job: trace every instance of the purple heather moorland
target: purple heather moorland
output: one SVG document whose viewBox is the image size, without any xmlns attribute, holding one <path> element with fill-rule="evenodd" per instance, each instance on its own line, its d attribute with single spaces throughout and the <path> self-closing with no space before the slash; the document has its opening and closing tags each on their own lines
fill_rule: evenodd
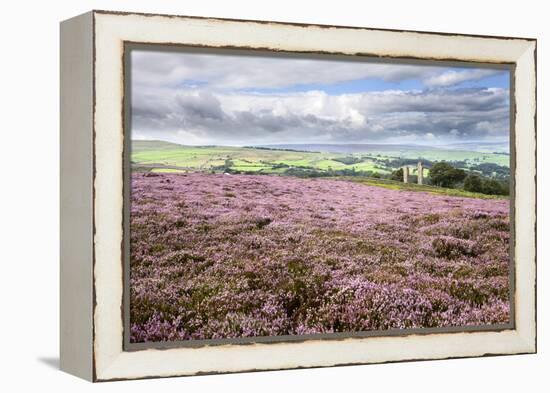
<svg viewBox="0 0 550 393">
<path fill-rule="evenodd" d="M 131 216 L 131 342 L 271 336 L 476 325 L 509 322 L 509 201 L 454 197 L 380 188 L 346 181 L 323 179 L 301 179 L 291 177 L 194 173 L 181 174 L 133 173 L 132 178 Z"/>
</svg>

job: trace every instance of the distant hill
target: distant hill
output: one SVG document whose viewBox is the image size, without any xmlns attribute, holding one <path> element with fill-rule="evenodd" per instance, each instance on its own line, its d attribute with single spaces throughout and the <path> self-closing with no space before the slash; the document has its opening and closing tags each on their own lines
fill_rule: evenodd
<svg viewBox="0 0 550 393">
<path fill-rule="evenodd" d="M 416 145 L 396 144 L 269 144 L 265 145 L 258 145 L 255 147 L 261 147 L 273 149 L 282 149 L 302 151 L 328 152 L 335 153 L 377 153 L 389 151 L 393 152 L 398 151 L 413 151 L 438 150 L 438 147 Z"/>
<path fill-rule="evenodd" d="M 404 144 L 273 144 L 253 145 L 248 147 L 265 148 L 276 150 L 290 150 L 310 152 L 335 153 L 342 153 L 346 154 L 359 153 L 369 153 L 373 154 L 405 152 L 411 153 L 416 152 L 436 151 L 440 152 L 449 151 L 459 151 L 485 153 L 509 153 L 509 142 L 462 142 L 435 146 Z M 136 152 L 145 151 L 152 151 L 171 150 L 191 148 L 229 147 L 227 146 L 193 146 L 158 140 L 132 140 L 132 151 Z"/>
<path fill-rule="evenodd" d="M 497 152 L 502 153 L 509 153 L 510 147 L 509 142 L 463 142 L 461 143 L 454 143 L 446 145 L 445 144 L 445 148 L 449 149 L 467 151 L 471 151 L 489 153 L 493 153 Z"/>
<path fill-rule="evenodd" d="M 174 150 L 186 148 L 185 144 L 183 145 L 164 141 L 156 140 L 131 140 L 131 146 L 132 152 L 152 151 L 165 150 Z"/>
<path fill-rule="evenodd" d="M 258 145 L 255 147 L 260 147 L 274 149 L 285 149 L 301 151 L 329 152 L 336 153 L 368 153 L 403 152 L 440 151 L 463 151 L 483 153 L 509 153 L 509 142 L 462 142 L 460 143 L 453 143 L 442 145 L 433 145 L 393 144 L 274 144 Z"/>
</svg>

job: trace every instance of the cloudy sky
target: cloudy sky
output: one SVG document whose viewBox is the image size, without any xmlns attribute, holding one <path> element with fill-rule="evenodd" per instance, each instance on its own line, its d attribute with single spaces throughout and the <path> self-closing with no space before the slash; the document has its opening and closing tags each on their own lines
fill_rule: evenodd
<svg viewBox="0 0 550 393">
<path fill-rule="evenodd" d="M 132 138 L 165 140 L 190 145 L 235 145 L 307 143 L 396 143 L 436 145 L 482 141 L 489 142 L 506 142 L 509 137 L 509 72 L 497 69 L 465 68 L 326 60 L 283 57 L 251 56 L 234 56 L 215 54 L 133 50 L 131 56 L 131 92 Z"/>
</svg>

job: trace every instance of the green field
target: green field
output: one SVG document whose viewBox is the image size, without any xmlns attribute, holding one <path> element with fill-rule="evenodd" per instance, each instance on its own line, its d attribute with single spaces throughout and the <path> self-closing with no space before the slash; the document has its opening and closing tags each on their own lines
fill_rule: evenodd
<svg viewBox="0 0 550 393">
<path fill-rule="evenodd" d="M 432 161 L 466 161 L 470 163 L 493 163 L 499 165 L 508 167 L 510 158 L 509 156 L 504 154 L 480 152 L 471 151 L 449 150 L 434 149 L 432 150 L 417 150 L 405 151 L 401 150 L 391 151 L 386 150 L 383 152 L 379 153 L 381 158 L 386 158 L 397 157 L 415 159 L 420 158 Z M 371 157 L 377 157 L 378 154 L 367 154 Z"/>
<path fill-rule="evenodd" d="M 333 159 L 349 156 L 349 154 L 339 153 L 324 153 L 258 149 L 245 147 L 205 146 L 187 146 L 171 144 L 164 142 L 142 141 L 133 141 L 131 159 L 133 165 L 145 167 L 190 170 L 210 170 L 225 164 L 227 159 L 232 161 L 231 169 L 246 172 L 254 172 L 277 173 L 282 165 L 294 168 L 312 168 L 320 170 L 339 169 L 371 170 L 383 173 L 390 173 L 387 169 L 377 168 L 373 159 L 366 158 L 364 162 L 351 165 L 344 164 Z"/>
<path fill-rule="evenodd" d="M 323 172 L 337 171 L 342 172 L 349 171 L 378 173 L 382 175 L 388 174 L 397 168 L 392 161 L 400 159 L 460 162 L 462 167 L 466 168 L 481 163 L 492 163 L 505 167 L 509 167 L 509 156 L 502 154 L 467 151 L 432 149 L 421 150 L 385 149 L 379 152 L 374 151 L 355 153 L 321 152 L 312 151 L 282 150 L 248 147 L 212 146 L 188 146 L 160 141 L 132 141 L 131 163 L 134 169 L 165 171 L 229 170 L 245 173 L 256 173 L 279 174 L 291 169 L 313 170 Z M 425 176 L 429 175 L 427 170 Z M 410 173 L 415 174 L 414 170 Z"/>
</svg>

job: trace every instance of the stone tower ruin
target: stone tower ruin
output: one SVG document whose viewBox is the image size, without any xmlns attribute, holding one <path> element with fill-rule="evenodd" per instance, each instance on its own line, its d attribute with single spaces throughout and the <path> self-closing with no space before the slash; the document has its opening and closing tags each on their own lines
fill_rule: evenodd
<svg viewBox="0 0 550 393">
<path fill-rule="evenodd" d="M 421 161 L 419 161 L 417 165 L 418 179 L 418 184 L 421 185 L 423 184 L 423 166 Z"/>
<path fill-rule="evenodd" d="M 423 165 L 421 161 L 420 160 L 417 164 L 417 183 L 420 185 L 424 184 L 423 183 Z M 408 166 L 404 166 L 402 167 L 403 173 L 403 181 L 404 183 L 408 183 L 409 179 L 410 170 Z"/>
</svg>

